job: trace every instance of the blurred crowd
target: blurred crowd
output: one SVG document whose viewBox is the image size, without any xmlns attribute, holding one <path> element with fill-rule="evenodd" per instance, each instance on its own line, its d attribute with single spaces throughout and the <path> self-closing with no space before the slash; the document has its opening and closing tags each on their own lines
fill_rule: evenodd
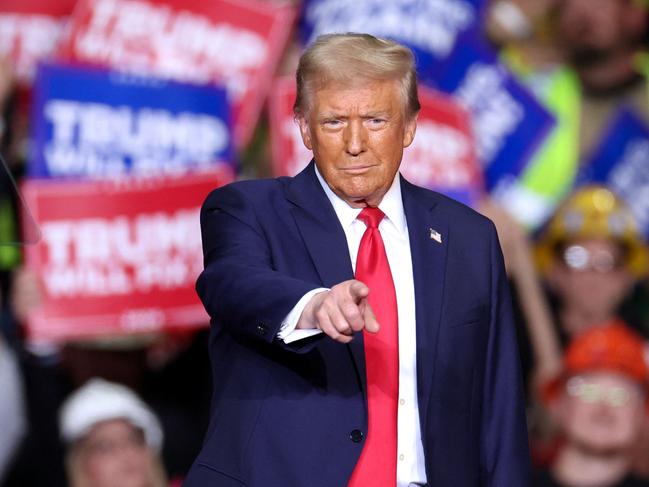
<svg viewBox="0 0 649 487">
<path fill-rule="evenodd" d="M 526 382 L 528 417 L 536 486 L 601 487 L 649 485 L 649 247 L 628 202 L 606 185 L 579 184 L 578 177 L 588 153 L 598 145 L 613 114 L 624 105 L 649 124 L 649 2 L 638 0 L 490 0 L 485 16 L 484 36 L 510 70 L 556 118 L 556 124 L 521 177 L 526 200 L 539 203 L 531 216 L 527 206 L 484 198 L 474 205 L 497 224 L 518 320 L 518 338 Z M 38 279 L 22 262 L 22 246 L 11 243 L 18 239 L 20 222 L 16 215 L 22 204 L 16 184 L 24 176 L 29 147 L 29 113 L 24 94 L 13 81 L 14 66 L 7 59 L 0 64 L 0 151 L 7 166 L 0 179 L 0 309 L 0 484 L 8 487 L 107 486 L 132 487 L 179 485 L 199 449 L 209 416 L 210 388 L 207 325 L 199 331 L 151 333 L 52 343 L 33 343 L 25 338 L 23 323 L 43 297 Z M 250 143 L 238 151 L 241 178 L 271 176 L 269 121 L 264 113 Z M 300 47 L 296 33 L 279 66 L 280 74 L 292 74 Z"/>
</svg>

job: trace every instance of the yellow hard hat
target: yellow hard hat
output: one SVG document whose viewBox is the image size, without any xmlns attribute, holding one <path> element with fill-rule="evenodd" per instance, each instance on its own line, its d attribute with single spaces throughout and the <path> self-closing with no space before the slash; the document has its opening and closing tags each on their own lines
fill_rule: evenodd
<svg viewBox="0 0 649 487">
<path fill-rule="evenodd" d="M 544 273 L 550 269 L 556 257 L 557 246 L 569 240 L 592 238 L 613 239 L 622 244 L 626 250 L 625 259 L 626 268 L 637 278 L 646 275 L 649 263 L 646 245 L 638 231 L 634 216 L 625 203 L 608 188 L 598 185 L 591 185 L 579 189 L 568 198 L 559 208 L 551 219 L 540 238 L 535 250 L 539 269 Z"/>
</svg>

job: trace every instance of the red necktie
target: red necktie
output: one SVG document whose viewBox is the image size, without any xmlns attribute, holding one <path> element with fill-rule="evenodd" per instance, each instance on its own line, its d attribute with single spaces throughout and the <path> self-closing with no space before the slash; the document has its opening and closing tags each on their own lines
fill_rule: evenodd
<svg viewBox="0 0 649 487">
<path fill-rule="evenodd" d="M 366 284 L 370 289 L 368 300 L 380 326 L 379 332 L 375 334 L 363 332 L 366 367 L 368 411 L 368 429 L 366 441 L 349 483 L 348 487 L 363 487 L 374 486 L 381 487 L 396 486 L 397 440 L 397 419 L 399 374 L 397 305 L 394 285 L 384 245 L 378 226 L 385 215 L 379 208 L 363 208 L 358 217 L 367 226 L 360 243 L 356 266 L 356 279 Z"/>
</svg>

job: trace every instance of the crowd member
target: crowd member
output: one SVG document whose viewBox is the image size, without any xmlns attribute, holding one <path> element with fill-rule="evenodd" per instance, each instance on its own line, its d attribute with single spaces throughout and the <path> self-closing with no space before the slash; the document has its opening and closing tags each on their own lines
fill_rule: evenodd
<svg viewBox="0 0 649 487">
<path fill-rule="evenodd" d="M 518 183 L 509 187 L 503 199 L 507 202 L 507 209 L 522 223 L 531 228 L 536 228 L 543 223 L 572 186 L 577 173 L 579 157 L 579 83 L 576 75 L 566 62 L 564 50 L 558 40 L 555 18 L 560 1 L 554 0 L 492 0 L 489 4 L 485 27 L 488 38 L 500 51 L 502 60 L 545 108 L 553 115 L 555 123 L 540 147 L 535 150 Z"/>
<path fill-rule="evenodd" d="M 508 208 L 518 220 L 533 228 L 540 226 L 572 188 L 583 162 L 600 141 L 608 124 L 621 106 L 629 106 L 639 115 L 649 122 L 646 75 L 649 67 L 645 55 L 648 17 L 646 2 L 631 0 L 545 0 L 538 2 L 527 0 L 494 0 L 490 5 L 486 30 L 493 41 L 503 46 L 503 60 L 555 118 L 555 125 L 524 171 L 519 182 L 507 191 Z"/>
<path fill-rule="evenodd" d="M 517 329 L 522 363 L 528 394 L 533 395 L 539 384 L 556 375 L 561 365 L 561 350 L 559 340 L 553 325 L 551 313 L 534 260 L 532 240 L 520 223 L 505 209 L 488 198 L 484 198 L 478 205 L 478 210 L 493 221 L 497 229 L 503 252 L 506 270 L 512 289 L 515 314 L 519 325 Z"/>
<path fill-rule="evenodd" d="M 561 0 L 557 19 L 558 33 L 570 64 L 577 74 L 582 92 L 581 103 L 580 132 L 581 154 L 587 154 L 600 139 L 604 127 L 620 106 L 625 105 L 632 107 L 637 114 L 649 122 L 649 106 L 647 99 L 646 63 L 641 56 L 642 49 L 646 47 L 647 26 L 648 17 L 646 3 L 635 0 Z"/>
<path fill-rule="evenodd" d="M 491 0 L 488 6 L 485 27 L 487 38 L 499 49 L 508 50 L 513 49 L 514 53 L 508 53 L 507 56 L 514 54 L 517 62 L 537 72 L 554 69 L 557 65 L 564 62 L 564 56 L 554 35 L 553 21 L 556 14 L 556 10 L 560 0 Z"/>
<path fill-rule="evenodd" d="M 12 280 L 8 298 L 8 307 L 4 316 L 7 323 L 6 327 L 14 342 L 20 362 L 20 371 L 24 383 L 25 411 L 28 426 L 25 438 L 11 467 L 4 487 L 64 487 L 66 484 L 63 466 L 63 450 L 60 442 L 57 421 L 52 412 L 58 410 L 61 404 L 72 388 L 62 368 L 57 346 L 50 344 L 40 344 L 33 346 L 22 339 L 21 325 L 25 322 L 28 312 L 40 303 L 40 291 L 37 280 L 24 266 L 19 266 L 12 274 Z M 39 469 L 33 468 L 33 458 L 39 458 Z"/>
<path fill-rule="evenodd" d="M 635 282 L 647 273 L 647 248 L 638 232 L 631 212 L 621 199 L 605 187 L 593 185 L 576 190 L 557 211 L 540 237 L 536 250 L 538 263 L 545 280 L 556 302 L 556 316 L 562 341 L 566 343 L 574 335 L 595 324 L 607 322 L 618 316 L 621 303 L 629 294 Z M 631 324 L 638 327 L 642 324 Z"/>
<path fill-rule="evenodd" d="M 26 420 L 24 408 L 22 380 L 14 354 L 0 334 L 0 391 L 0 430 L 2 434 L 2 441 L 0 441 L 0 485 L 3 484 L 10 464 L 25 433 L 26 427 Z"/>
<path fill-rule="evenodd" d="M 550 467 L 539 471 L 534 480 L 534 487 L 634 487 L 649 486 L 649 481 L 642 480 L 631 473 L 634 453 L 646 414 L 649 373 L 645 359 L 645 342 L 619 320 L 588 329 L 577 335 L 565 352 L 562 373 L 544 388 L 544 396 L 561 429 L 563 443 Z"/>
<path fill-rule="evenodd" d="M 70 487 L 165 487 L 167 483 L 159 455 L 163 439 L 160 423 L 150 408 L 129 389 L 124 386 L 99 379 L 93 379 L 72 394 L 63 405 L 60 414 L 60 427 L 62 438 L 67 446 L 66 467 Z"/>
<path fill-rule="evenodd" d="M 63 453 L 58 440 L 59 432 L 56 420 L 49 412 L 58 409 L 71 390 L 96 377 L 126 385 L 143 397 L 155 412 L 167 437 L 171 437 L 175 441 L 165 443 L 161 452 L 166 471 L 173 477 L 184 476 L 200 447 L 209 416 L 209 400 L 210 396 L 208 359 L 206 351 L 207 333 L 203 331 L 178 334 L 161 334 L 142 336 L 138 338 L 120 337 L 49 344 L 25 344 L 21 354 L 22 371 L 26 384 L 26 402 L 30 429 L 11 471 L 7 487 L 35 486 L 56 487 L 65 485 L 65 474 L 61 466 Z M 25 267 L 21 266 L 16 270 L 10 295 L 11 317 L 17 323 L 24 323 L 30 313 L 40 306 L 42 299 L 42 289 L 37 277 Z M 31 468 L 31 460 L 35 457 L 43 458 L 38 469 Z"/>
<path fill-rule="evenodd" d="M 20 136 L 18 128 L 20 123 L 18 114 L 16 88 L 11 65 L 8 61 L 0 57 L 0 293 L 5 304 L 11 282 L 11 271 L 20 262 L 21 254 L 20 247 L 16 244 L 21 241 L 21 237 L 16 217 L 22 208 L 18 194 L 15 180 L 23 171 L 22 161 L 18 150 Z M 4 329 L 5 333 L 13 334 L 13 330 Z"/>
</svg>

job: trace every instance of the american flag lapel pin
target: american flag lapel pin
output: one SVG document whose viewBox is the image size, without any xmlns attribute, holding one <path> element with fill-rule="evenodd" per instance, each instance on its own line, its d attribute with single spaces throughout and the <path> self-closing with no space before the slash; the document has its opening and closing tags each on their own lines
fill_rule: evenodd
<svg viewBox="0 0 649 487">
<path fill-rule="evenodd" d="M 431 228 L 429 228 L 429 238 L 441 244 L 442 242 L 442 238 L 441 234 L 437 231 Z"/>
</svg>

